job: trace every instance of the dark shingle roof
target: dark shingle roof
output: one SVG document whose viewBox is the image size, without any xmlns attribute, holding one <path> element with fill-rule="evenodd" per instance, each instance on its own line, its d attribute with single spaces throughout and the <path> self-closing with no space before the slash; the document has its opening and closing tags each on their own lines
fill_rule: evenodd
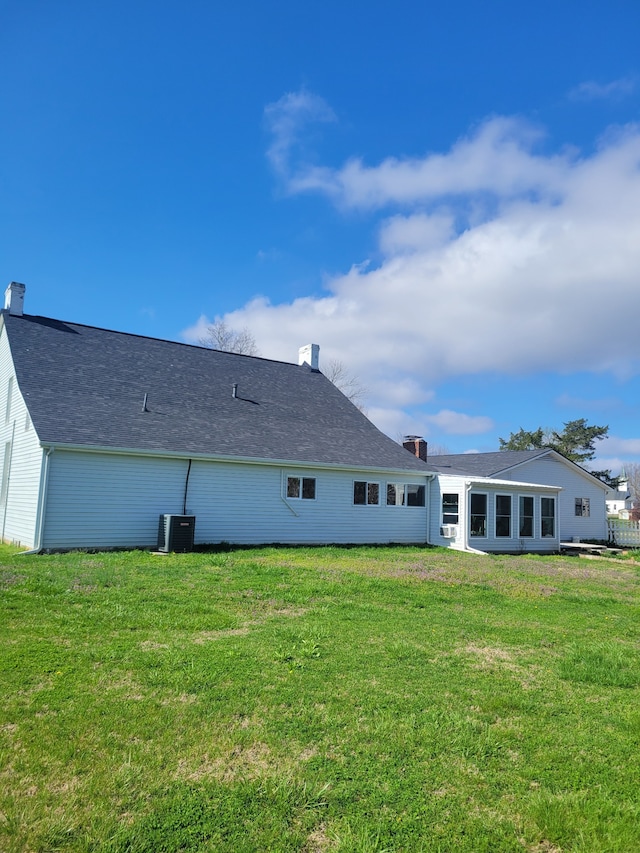
<svg viewBox="0 0 640 853">
<path fill-rule="evenodd" d="M 305 366 L 218 351 L 28 315 L 17 317 L 2 311 L 19 385 L 41 443 L 62 444 L 223 457 L 238 457 L 404 470 L 426 473 L 429 467 L 377 429 L 324 375 Z M 232 385 L 237 384 L 237 398 L 232 398 Z M 148 411 L 142 412 L 145 393 Z"/>
<path fill-rule="evenodd" d="M 448 473 L 471 476 L 496 477 L 515 467 L 532 460 L 549 454 L 571 466 L 600 485 L 606 487 L 604 483 L 588 471 L 550 448 L 522 451 L 503 451 L 480 453 L 442 455 L 428 456 L 427 464 L 432 470 L 442 473 Z"/>
<path fill-rule="evenodd" d="M 435 471 L 485 477 L 492 477 L 513 467 L 548 453 L 548 448 L 539 450 L 521 451 L 504 451 L 480 453 L 438 455 L 428 456 L 428 465 Z"/>
</svg>

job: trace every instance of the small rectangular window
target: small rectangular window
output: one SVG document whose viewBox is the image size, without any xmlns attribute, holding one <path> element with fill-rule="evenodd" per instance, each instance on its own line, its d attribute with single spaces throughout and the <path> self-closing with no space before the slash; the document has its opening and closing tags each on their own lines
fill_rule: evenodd
<svg viewBox="0 0 640 853">
<path fill-rule="evenodd" d="M 487 494 L 471 494 L 470 509 L 470 537 L 487 537 Z"/>
<path fill-rule="evenodd" d="M 443 493 L 442 500 L 442 524 L 457 524 L 459 519 L 459 495 L 456 493 Z"/>
<path fill-rule="evenodd" d="M 387 483 L 387 506 L 404 506 L 425 507 L 425 486 L 418 484 L 407 484 Z"/>
<path fill-rule="evenodd" d="M 304 477 L 302 480 L 302 498 L 307 499 L 314 500 L 315 498 L 316 482 L 315 478 Z"/>
<path fill-rule="evenodd" d="M 575 498 L 575 517 L 590 517 L 590 498 Z"/>
<path fill-rule="evenodd" d="M 425 507 L 425 488 L 423 485 L 415 484 L 406 484 L 406 506 Z"/>
<path fill-rule="evenodd" d="M 550 497 L 541 497 L 541 532 L 543 537 L 555 537 L 555 499 Z"/>
<path fill-rule="evenodd" d="M 309 499 L 314 500 L 316 496 L 316 482 L 315 478 L 299 477 L 287 477 L 287 498 L 294 499 Z"/>
<path fill-rule="evenodd" d="M 357 505 L 379 505 L 379 500 L 380 486 L 378 482 L 354 481 L 354 493 L 353 502 Z"/>
<path fill-rule="evenodd" d="M 519 536 L 523 538 L 529 538 L 534 536 L 534 498 L 530 496 L 520 496 L 519 501 Z"/>
<path fill-rule="evenodd" d="M 496 537 L 507 538 L 511 536 L 511 523 L 512 501 L 510 495 L 496 495 L 495 504 L 496 509 L 495 528 L 495 533 Z"/>
<path fill-rule="evenodd" d="M 404 505 L 404 485 L 388 483 L 387 486 L 387 506 L 400 506 Z"/>
</svg>

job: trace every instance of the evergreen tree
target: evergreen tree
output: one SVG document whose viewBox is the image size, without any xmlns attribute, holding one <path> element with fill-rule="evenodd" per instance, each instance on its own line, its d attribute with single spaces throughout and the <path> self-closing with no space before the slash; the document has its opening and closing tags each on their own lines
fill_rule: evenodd
<svg viewBox="0 0 640 853">
<path fill-rule="evenodd" d="M 582 466 L 594 458 L 595 454 L 595 442 L 606 437 L 608 433 L 608 426 L 589 425 L 586 419 L 582 418 L 565 423 L 562 431 L 544 429 L 540 427 L 533 431 L 527 431 L 522 428 L 517 433 L 512 433 L 507 440 L 500 438 L 500 450 L 530 450 L 548 448 L 555 450 L 571 461 Z M 610 470 L 589 472 L 610 484 L 615 485 L 617 478 L 612 478 Z"/>
</svg>

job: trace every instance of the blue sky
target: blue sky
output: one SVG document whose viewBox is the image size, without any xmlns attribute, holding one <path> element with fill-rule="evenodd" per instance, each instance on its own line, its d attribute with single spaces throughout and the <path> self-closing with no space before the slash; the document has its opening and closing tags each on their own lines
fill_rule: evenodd
<svg viewBox="0 0 640 853">
<path fill-rule="evenodd" d="M 629 2 L 422 2 L 282 3 L 114 0 L 107 4 L 5 0 L 0 6 L 0 45 L 2 49 L 0 164 L 0 255 L 5 278 L 27 284 L 26 312 L 192 343 L 215 317 L 253 332 L 261 355 L 296 362 L 299 345 L 320 343 L 321 365 L 338 358 L 368 387 L 366 408 L 372 420 L 395 439 L 406 433 L 424 434 L 433 447 L 455 452 L 498 449 L 498 438 L 521 428 L 558 427 L 575 417 L 610 426 L 610 438 L 598 445 L 598 469 L 640 460 L 640 3 Z"/>
</svg>

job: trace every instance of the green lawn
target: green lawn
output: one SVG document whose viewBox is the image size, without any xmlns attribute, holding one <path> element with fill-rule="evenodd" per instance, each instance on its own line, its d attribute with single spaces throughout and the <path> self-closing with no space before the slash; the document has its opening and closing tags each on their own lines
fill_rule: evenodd
<svg viewBox="0 0 640 853">
<path fill-rule="evenodd" d="M 24 556 L 0 546 L 0 850 L 4 853 L 59 851 L 122 853 L 285 851 L 358 851 L 362 853 L 438 851 L 555 853 L 559 851 L 640 851 L 640 569 L 636 563 L 552 557 L 482 556 L 419 548 L 258 549 L 162 556 L 142 552 Z"/>
</svg>

